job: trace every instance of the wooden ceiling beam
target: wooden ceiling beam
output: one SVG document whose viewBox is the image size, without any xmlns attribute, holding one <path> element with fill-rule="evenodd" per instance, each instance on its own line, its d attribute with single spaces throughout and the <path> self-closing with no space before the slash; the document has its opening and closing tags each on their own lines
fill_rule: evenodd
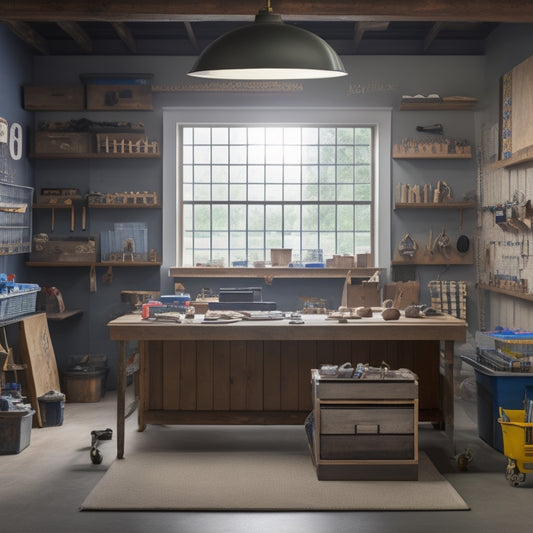
<svg viewBox="0 0 533 533">
<path fill-rule="evenodd" d="M 46 40 L 41 35 L 36 32 L 26 23 L 18 21 L 4 21 L 4 23 L 17 37 L 45 55 L 49 55 L 49 49 Z"/>
<path fill-rule="evenodd" d="M 91 39 L 83 29 L 76 22 L 68 21 L 59 21 L 55 23 L 76 42 L 83 50 L 87 52 L 91 52 L 93 48 L 93 44 Z"/>
<path fill-rule="evenodd" d="M 251 20 L 264 3 L 259 0 L 181 0 L 170 1 L 166 0 L 117 0 L 58 0 L 44 2 L 40 0 L 2 0 L 0 8 L 0 20 L 21 21 L 51 21 L 66 20 L 89 21 L 183 21 L 220 20 Z M 533 2 L 526 0 L 503 1 L 499 0 L 445 0 L 318 0 L 310 2 L 299 0 L 272 0 L 273 11 L 287 20 L 342 20 L 433 21 L 533 22 Z"/>
<path fill-rule="evenodd" d="M 184 25 L 189 39 L 194 49 L 195 50 L 199 50 L 199 46 L 195 35 L 192 26 L 191 22 L 185 21 L 184 20 Z"/>
<path fill-rule="evenodd" d="M 137 51 L 136 43 L 132 33 L 129 29 L 124 23 L 118 22 L 112 22 L 111 24 L 117 35 L 131 52 L 134 53 Z"/>
<path fill-rule="evenodd" d="M 435 39 L 442 28 L 443 23 L 441 22 L 437 22 L 432 25 L 432 26 L 425 39 L 424 44 L 424 51 L 425 51 L 429 48 L 431 44 Z"/>
</svg>

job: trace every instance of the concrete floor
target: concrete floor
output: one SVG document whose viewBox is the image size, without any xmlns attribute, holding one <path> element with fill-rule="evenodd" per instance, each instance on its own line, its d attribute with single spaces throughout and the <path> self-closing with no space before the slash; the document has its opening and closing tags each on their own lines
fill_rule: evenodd
<svg viewBox="0 0 533 533">
<path fill-rule="evenodd" d="M 0 456 L 0 531 L 73 533 L 98 532 L 213 532 L 243 533 L 268 532 L 333 532 L 337 533 L 370 532 L 481 532 L 521 532 L 530 530 L 533 522 L 533 473 L 526 477 L 526 484 L 518 488 L 511 487 L 505 477 L 506 458 L 478 438 L 475 385 L 470 377 L 461 397 L 456 398 L 456 451 L 449 448 L 444 434 L 426 423 L 420 426 L 420 446 L 470 506 L 470 511 L 418 512 L 178 512 L 79 512 L 79 506 L 103 475 L 116 456 L 115 430 L 111 441 L 103 441 L 101 447 L 104 457 L 102 465 L 93 465 L 90 460 L 90 432 L 94 429 L 115 428 L 115 394 L 109 391 L 101 402 L 94 403 L 72 403 L 66 405 L 63 426 L 32 429 L 30 446 L 18 454 Z M 126 421 L 126 456 L 142 436 L 136 432 L 136 414 Z M 473 451 L 473 459 L 466 472 L 459 471 L 454 453 L 463 452 L 467 448 Z M 128 386 L 128 396 L 132 397 L 133 391 Z"/>
</svg>

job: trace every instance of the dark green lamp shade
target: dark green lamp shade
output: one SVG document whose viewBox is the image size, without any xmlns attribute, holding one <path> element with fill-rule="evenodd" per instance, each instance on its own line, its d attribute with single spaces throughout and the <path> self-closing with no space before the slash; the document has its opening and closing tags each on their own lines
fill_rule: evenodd
<svg viewBox="0 0 533 533">
<path fill-rule="evenodd" d="M 237 29 L 220 37 L 204 50 L 189 73 L 190 76 L 217 79 L 263 80 L 305 79 L 338 77 L 346 75 L 342 62 L 331 46 L 315 34 L 294 26 L 284 24 L 279 16 L 268 13 L 258 13 L 254 24 Z"/>
</svg>

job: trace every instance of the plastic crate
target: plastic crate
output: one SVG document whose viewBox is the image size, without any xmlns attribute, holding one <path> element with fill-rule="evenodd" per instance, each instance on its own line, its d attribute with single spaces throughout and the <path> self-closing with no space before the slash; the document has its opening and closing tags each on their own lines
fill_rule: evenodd
<svg viewBox="0 0 533 533">
<path fill-rule="evenodd" d="M 533 373 L 499 372 L 487 367 L 468 357 L 462 355 L 461 359 L 473 367 L 475 371 L 477 394 L 478 435 L 483 440 L 498 451 L 503 452 L 503 441 L 501 429 L 498 421 L 500 408 L 516 410 L 524 409 L 524 400 L 527 390 L 533 390 Z"/>
<path fill-rule="evenodd" d="M 505 354 L 514 357 L 533 357 L 533 332 L 511 332 L 507 333 L 497 332 L 487 332 L 486 335 L 494 339 L 496 349 Z"/>
<path fill-rule="evenodd" d="M 8 294 L 0 294 L 0 321 L 14 318 L 23 315 L 35 312 L 37 295 L 40 289 L 39 286 L 27 284 L 17 284 L 20 286 L 24 287 L 25 285 L 31 288 L 12 292 Z"/>
</svg>

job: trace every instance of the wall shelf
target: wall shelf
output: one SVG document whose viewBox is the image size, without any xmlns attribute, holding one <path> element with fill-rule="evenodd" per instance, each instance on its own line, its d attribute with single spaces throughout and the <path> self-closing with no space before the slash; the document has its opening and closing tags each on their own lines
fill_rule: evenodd
<svg viewBox="0 0 533 533">
<path fill-rule="evenodd" d="M 484 290 L 491 292 L 502 294 L 519 299 L 527 301 L 533 302 L 533 294 L 521 293 L 521 292 L 504 289 L 485 284 L 478 284 L 478 288 Z"/>
<path fill-rule="evenodd" d="M 31 267 L 94 267 L 147 267 L 159 267 L 163 264 L 160 262 L 152 261 L 140 262 L 142 261 L 128 262 L 48 262 L 30 261 L 26 262 L 26 266 Z"/>
<path fill-rule="evenodd" d="M 234 278 L 262 278 L 270 276 L 276 278 L 346 278 L 349 274 L 353 278 L 358 278 L 367 279 L 380 269 L 376 267 L 354 268 L 350 269 L 340 268 L 306 268 L 272 267 L 261 268 L 231 267 L 224 268 L 214 267 L 170 267 L 169 272 L 170 277 L 184 278 L 189 277 Z"/>
<path fill-rule="evenodd" d="M 28 156 L 33 159 L 124 159 L 154 159 L 161 158 L 161 153 L 126 153 L 128 154 L 120 153 L 32 153 Z"/>
<path fill-rule="evenodd" d="M 494 162 L 487 165 L 487 170 L 493 170 L 505 168 L 508 168 L 522 164 L 529 163 L 533 161 L 533 146 L 529 146 L 518 151 L 513 154 L 510 158 Z"/>
<path fill-rule="evenodd" d="M 397 209 L 456 209 L 460 210 L 465 209 L 471 209 L 476 207 L 476 202 L 450 202 L 428 203 L 406 203 L 396 202 L 394 208 Z"/>
<path fill-rule="evenodd" d="M 424 111 L 429 110 L 433 111 L 440 110 L 446 111 L 455 110 L 467 110 L 472 109 L 477 105 L 478 99 L 471 99 L 436 102 L 402 102 L 400 105 L 400 110 L 405 111 L 419 110 Z"/>
<path fill-rule="evenodd" d="M 462 153 L 444 154 L 430 154 L 426 153 L 404 154 L 393 154 L 393 159 L 471 159 L 473 154 L 469 153 L 461 154 Z"/>
</svg>

